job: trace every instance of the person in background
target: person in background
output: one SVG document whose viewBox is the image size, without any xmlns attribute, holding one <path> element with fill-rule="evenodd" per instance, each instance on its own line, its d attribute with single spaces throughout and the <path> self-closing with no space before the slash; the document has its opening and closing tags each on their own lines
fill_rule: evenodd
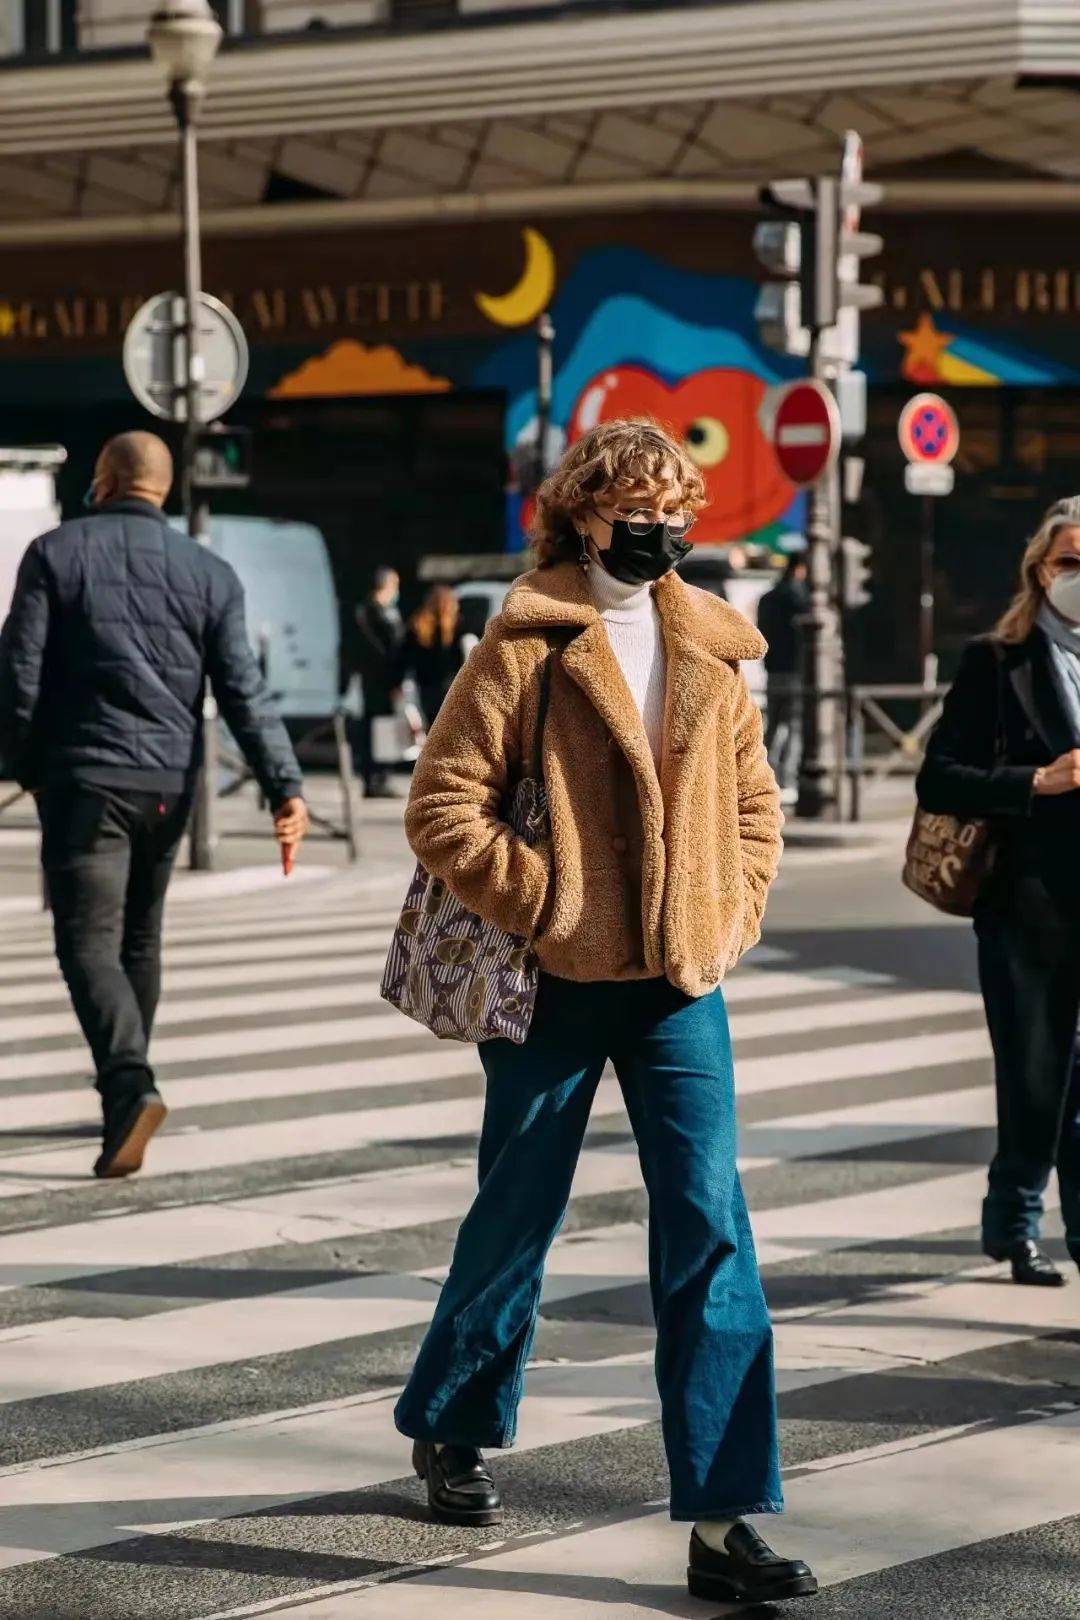
<svg viewBox="0 0 1080 1620">
<path fill-rule="evenodd" d="M 409 676 L 415 681 L 425 721 L 429 729 L 437 717 L 448 692 L 465 659 L 465 642 L 462 630 L 460 605 L 456 593 L 446 584 L 436 584 L 431 588 L 422 606 L 409 618 L 399 664 L 400 683 Z"/>
<path fill-rule="evenodd" d="M 802 659 L 803 641 L 800 620 L 808 609 L 807 562 L 803 554 L 789 556 L 781 579 L 758 601 L 757 624 L 768 645 L 764 660 L 766 675 L 766 710 L 765 745 L 781 789 L 782 802 L 793 802 L 797 795 L 797 779 L 801 747 L 802 715 Z"/>
<path fill-rule="evenodd" d="M 283 724 L 273 711 L 247 638 L 242 587 L 230 564 L 168 524 L 162 508 L 172 483 L 172 458 L 163 440 L 143 431 L 110 439 L 98 457 L 90 496 L 92 511 L 33 541 L 22 560 L 9 616 L 0 635 L 0 760 L 21 785 L 35 794 L 42 831 L 42 857 L 53 914 L 57 957 L 95 1064 L 103 1118 L 102 1148 L 93 1170 L 98 1177 L 123 1177 L 141 1168 L 146 1145 L 167 1114 L 147 1055 L 161 983 L 161 932 L 165 897 L 175 854 L 188 819 L 201 752 L 203 693 L 208 678 L 222 716 L 270 804 L 279 843 L 294 848 L 308 830 L 300 770 Z"/>
<path fill-rule="evenodd" d="M 991 635 L 969 643 L 916 783 L 919 805 L 930 813 L 992 820 L 999 844 L 995 865 L 975 915 L 980 980 L 995 1062 L 999 1140 L 982 1209 L 982 1244 L 988 1257 L 1010 1261 L 1016 1283 L 1056 1287 L 1065 1279 L 1039 1246 L 1044 1190 L 1056 1160 L 1068 1252 L 1080 1264 L 1080 1075 L 1076 1052 L 1080 975 L 1080 496 L 1052 505 L 1022 557 L 1019 592 Z"/>
<path fill-rule="evenodd" d="M 404 629 L 399 606 L 400 580 L 397 570 L 384 564 L 376 569 L 368 597 L 356 609 L 358 636 L 357 662 L 363 693 L 363 717 L 360 728 L 358 761 L 366 795 L 370 797 L 386 797 L 389 793 L 387 775 L 374 758 L 372 721 L 393 714 L 398 678 L 398 668 Z"/>
</svg>

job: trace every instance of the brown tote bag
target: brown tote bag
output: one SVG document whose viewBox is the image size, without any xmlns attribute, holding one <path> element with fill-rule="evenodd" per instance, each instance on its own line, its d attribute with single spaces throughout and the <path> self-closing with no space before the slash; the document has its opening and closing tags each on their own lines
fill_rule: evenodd
<svg viewBox="0 0 1080 1620">
<path fill-rule="evenodd" d="M 933 814 L 917 807 L 908 841 L 902 876 L 903 884 L 920 898 L 946 914 L 970 918 L 994 868 L 999 839 L 993 822 L 979 818 L 965 819 L 946 814 Z M 998 679 L 998 720 L 994 764 L 1002 764 L 1005 754 L 1003 703 L 1003 663 L 1000 649 L 995 642 Z"/>
</svg>

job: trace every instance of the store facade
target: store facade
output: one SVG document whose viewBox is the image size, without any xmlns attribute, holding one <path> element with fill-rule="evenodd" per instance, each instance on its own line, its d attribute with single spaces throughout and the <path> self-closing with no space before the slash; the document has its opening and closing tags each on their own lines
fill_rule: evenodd
<svg viewBox="0 0 1080 1620">
<path fill-rule="evenodd" d="M 252 365 L 245 397 L 232 416 L 255 427 L 257 476 L 250 497 L 229 499 L 272 515 L 306 517 L 325 526 L 345 593 L 357 591 L 371 565 L 389 558 L 412 570 L 424 552 L 519 550 L 528 518 L 528 476 L 536 433 L 537 315 L 548 309 L 555 325 L 552 449 L 609 416 L 646 412 L 672 425 L 703 469 L 711 503 L 699 530 L 701 541 L 781 548 L 802 525 L 801 499 L 779 472 L 766 437 L 768 389 L 800 368 L 761 346 L 753 317 L 758 273 L 750 247 L 752 212 L 687 211 L 491 220 L 481 224 L 210 237 L 205 246 L 206 285 L 236 309 L 251 342 Z M 902 400 L 919 387 L 939 388 L 955 402 L 963 429 L 956 494 L 939 509 L 943 646 L 998 604 L 1019 545 L 1043 501 L 1070 490 L 1079 444 L 1072 424 L 1080 398 L 1080 235 L 1075 218 L 889 214 L 876 221 L 887 247 L 875 269 L 886 291 L 885 309 L 864 321 L 864 356 L 871 396 L 865 501 L 851 519 L 875 543 L 878 583 L 896 610 L 890 660 L 902 665 L 916 518 L 904 488 L 893 426 Z M 103 429 L 146 420 L 124 383 L 120 357 L 124 328 L 142 298 L 176 281 L 176 247 L 153 242 L 6 249 L 0 282 L 0 437 L 8 443 L 47 438 L 67 444 L 71 458 L 63 494 L 76 497 Z"/>
</svg>

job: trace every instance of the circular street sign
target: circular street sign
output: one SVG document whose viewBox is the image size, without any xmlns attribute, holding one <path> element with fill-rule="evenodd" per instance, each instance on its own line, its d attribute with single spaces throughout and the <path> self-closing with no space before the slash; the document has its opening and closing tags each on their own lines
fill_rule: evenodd
<svg viewBox="0 0 1080 1620">
<path fill-rule="evenodd" d="M 841 440 L 841 422 L 839 410 L 831 390 L 818 379 L 807 379 L 793 382 L 784 389 L 775 408 L 772 433 L 773 444 L 781 469 L 789 480 L 798 485 L 808 485 L 816 482 L 837 459 Z"/>
<path fill-rule="evenodd" d="M 947 465 L 953 461 L 959 446 L 959 428 L 956 416 L 950 405 L 938 395 L 926 392 L 915 396 L 904 405 L 898 424 L 898 437 L 903 454 L 909 462 Z"/>
<path fill-rule="evenodd" d="M 140 403 L 154 415 L 177 422 L 186 421 L 186 358 L 184 336 L 185 301 L 181 295 L 171 292 L 155 295 L 139 308 L 126 330 L 123 348 L 123 366 L 128 383 Z M 248 344 L 242 328 L 232 310 L 210 294 L 199 294 L 197 320 L 198 420 L 205 423 L 220 417 L 235 403 L 243 388 L 248 368 Z"/>
</svg>

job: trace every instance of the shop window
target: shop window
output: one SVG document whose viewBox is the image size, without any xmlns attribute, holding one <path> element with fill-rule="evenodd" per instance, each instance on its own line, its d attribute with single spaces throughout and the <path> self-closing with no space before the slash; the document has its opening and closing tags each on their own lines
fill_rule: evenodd
<svg viewBox="0 0 1080 1620">
<path fill-rule="evenodd" d="M 18 43 L 27 54 L 59 53 L 75 50 L 78 42 L 77 27 L 78 0 L 23 0 L 23 4 L 15 6 Z"/>
<path fill-rule="evenodd" d="M 424 25 L 453 19 L 457 15 L 458 9 L 457 0 L 391 0 L 391 16 L 394 23 L 405 26 Z"/>
</svg>

